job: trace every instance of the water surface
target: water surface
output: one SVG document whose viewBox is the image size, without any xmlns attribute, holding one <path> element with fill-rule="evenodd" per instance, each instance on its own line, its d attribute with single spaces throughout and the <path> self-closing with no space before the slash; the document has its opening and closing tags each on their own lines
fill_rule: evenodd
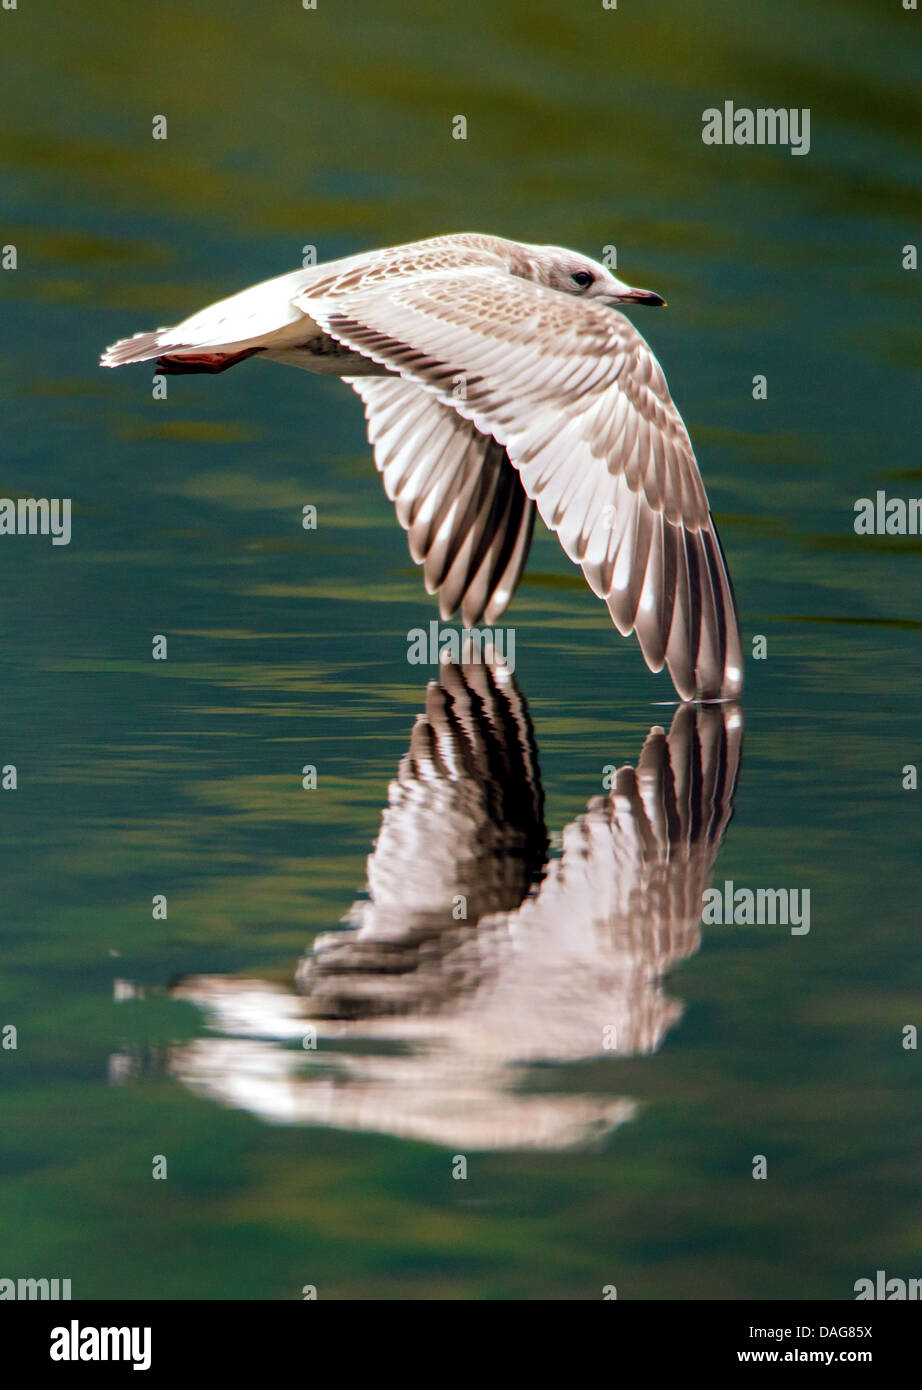
<svg viewBox="0 0 922 1390">
<path fill-rule="evenodd" d="M 73 541 L 3 540 L 3 763 L 17 765 L 19 789 L 2 794 L 3 963 L 0 1023 L 17 1025 L 19 1049 L 2 1053 L 0 1275 L 70 1276 L 76 1297 L 298 1298 L 308 1282 L 324 1297 L 595 1298 L 612 1282 L 623 1298 L 849 1297 L 860 1276 L 919 1274 L 919 1062 L 901 1032 L 919 1021 L 919 804 L 902 771 L 921 760 L 919 538 L 855 536 L 856 497 L 919 494 L 919 290 L 901 249 L 918 237 L 919 100 L 918 15 L 856 3 L 597 9 L 533 3 L 335 7 L 98 3 L 86 10 L 26 6 L 2 15 L 2 243 L 17 245 L 18 269 L 3 272 L 2 495 L 73 497 Z M 306 244 L 323 257 L 468 228 L 618 254 L 618 273 L 667 297 L 668 311 L 638 313 L 691 429 L 733 574 L 747 642 L 764 635 L 768 656 L 747 662 L 745 745 L 734 809 L 713 869 L 716 882 L 811 891 L 811 929 L 692 924 L 640 961 L 647 1011 L 618 1047 L 560 1042 L 576 997 L 548 967 L 508 986 L 507 1062 L 485 1075 L 486 1021 L 452 1025 L 446 1062 L 444 1000 L 470 997 L 470 973 L 424 951 L 426 990 L 405 975 L 394 1027 L 356 1027 L 339 991 L 315 1054 L 300 1045 L 306 966 L 366 891 L 367 860 L 434 672 L 407 665 L 406 632 L 435 615 L 374 473 L 358 403 L 345 386 L 255 361 L 223 376 L 176 379 L 156 402 L 147 370 L 100 373 L 99 349 L 299 263 Z M 543 532 L 510 617 L 516 628 L 515 697 L 527 711 L 541 796 L 522 825 L 501 801 L 482 822 L 525 837 L 486 859 L 504 866 L 490 912 L 514 913 L 520 888 L 552 883 L 609 765 L 636 767 L 652 729 L 671 729 L 672 696 Z M 724 102 L 811 109 L 811 152 L 702 145 L 701 111 Z M 607 999 L 615 1014 L 631 967 L 623 958 Z M 151 660 L 153 635 L 168 636 L 168 661 Z M 318 506 L 317 532 L 300 528 L 304 504 Z M 168 116 L 168 140 L 150 139 L 154 115 Z M 301 789 L 303 765 L 317 765 L 317 791 Z M 243 1019 L 226 1011 L 243 997 L 260 1005 Z M 457 113 L 468 116 L 468 140 L 449 137 Z M 150 1177 L 157 1154 L 168 1157 L 168 1181 Z"/>
</svg>

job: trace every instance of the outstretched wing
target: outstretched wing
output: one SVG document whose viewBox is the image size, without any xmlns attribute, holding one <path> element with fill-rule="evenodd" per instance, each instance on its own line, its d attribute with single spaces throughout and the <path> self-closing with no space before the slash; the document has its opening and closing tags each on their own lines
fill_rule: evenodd
<svg viewBox="0 0 922 1390">
<path fill-rule="evenodd" d="M 347 346 L 425 389 L 440 403 L 504 447 L 529 496 L 596 593 L 605 600 L 620 632 L 635 632 L 651 670 L 667 665 L 681 697 L 735 697 L 742 685 L 741 640 L 732 586 L 689 438 L 652 351 L 627 318 L 603 306 L 556 292 L 487 267 L 411 276 L 326 299 L 294 298 L 324 330 Z"/>
<path fill-rule="evenodd" d="M 419 386 L 398 376 L 345 378 L 364 401 L 369 437 L 388 497 L 395 503 L 397 517 L 407 534 L 412 559 L 422 566 L 427 593 L 438 592 L 441 618 L 448 619 L 460 608 L 465 626 L 495 623 L 511 601 L 526 561 L 533 531 L 535 509 L 503 447 Z"/>
</svg>

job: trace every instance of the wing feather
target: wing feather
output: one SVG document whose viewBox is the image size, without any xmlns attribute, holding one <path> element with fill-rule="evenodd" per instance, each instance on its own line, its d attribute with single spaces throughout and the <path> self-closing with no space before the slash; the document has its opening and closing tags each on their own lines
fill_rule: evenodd
<svg viewBox="0 0 922 1390">
<path fill-rule="evenodd" d="M 667 665 L 681 698 L 733 698 L 742 686 L 741 638 L 732 587 L 688 434 L 671 398 L 660 366 L 631 321 L 597 302 L 561 294 L 487 265 L 404 277 L 319 302 L 306 295 L 294 301 L 334 338 L 389 370 L 451 412 L 470 439 L 495 440 L 507 464 L 517 470 L 524 492 L 608 607 L 619 632 L 635 631 L 650 669 Z M 531 516 L 510 506 L 504 486 L 494 485 L 484 506 L 482 494 L 464 493 L 466 474 L 459 464 L 447 465 L 435 497 L 428 498 L 430 470 L 403 461 L 403 485 L 425 490 L 434 517 L 444 526 L 443 502 L 455 508 L 466 543 L 471 532 L 485 540 L 485 524 L 502 522 L 500 547 L 468 545 L 467 593 L 488 554 L 493 556 L 479 580 L 495 584 L 501 555 L 511 555 Z M 383 418 L 401 435 L 391 379 L 359 378 L 351 382 L 368 403 L 379 390 L 387 400 Z M 422 544 L 441 554 L 438 525 Z M 413 436 L 413 448 L 427 455 L 432 443 Z M 385 453 L 384 433 L 372 429 L 372 442 Z M 389 462 L 378 459 L 389 491 Z M 453 574 L 450 597 L 461 591 Z"/>
<path fill-rule="evenodd" d="M 407 532 L 412 560 L 422 565 L 426 591 L 439 594 L 440 617 L 447 620 L 460 608 L 464 625 L 494 624 L 512 599 L 526 562 L 534 525 L 535 505 L 527 496 L 504 447 L 412 380 L 394 376 L 345 378 L 364 402 L 369 436 L 387 495 L 394 501 L 398 520 Z"/>
</svg>

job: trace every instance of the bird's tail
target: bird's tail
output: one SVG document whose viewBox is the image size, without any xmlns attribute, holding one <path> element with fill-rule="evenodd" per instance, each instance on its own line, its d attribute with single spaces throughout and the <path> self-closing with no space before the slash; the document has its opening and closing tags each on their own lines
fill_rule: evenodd
<svg viewBox="0 0 922 1390">
<path fill-rule="evenodd" d="M 120 340 L 106 349 L 100 359 L 100 365 L 107 367 L 114 367 L 151 360 L 161 355 L 168 344 L 172 328 L 162 328 L 155 331 L 136 334 L 129 338 Z"/>
<path fill-rule="evenodd" d="M 245 348 L 236 352 L 202 351 L 175 341 L 173 329 L 162 329 L 155 332 L 138 334 L 131 338 L 121 340 L 106 350 L 100 360 L 101 366 L 116 367 L 155 359 L 158 371 L 165 374 L 218 373 L 259 352 L 260 348 Z"/>
</svg>

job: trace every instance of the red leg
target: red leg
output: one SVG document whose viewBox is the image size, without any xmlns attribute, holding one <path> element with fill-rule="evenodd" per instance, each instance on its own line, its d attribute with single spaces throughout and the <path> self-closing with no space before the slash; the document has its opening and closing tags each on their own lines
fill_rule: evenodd
<svg viewBox="0 0 922 1390">
<path fill-rule="evenodd" d="M 258 347 L 234 353 L 209 353 L 167 356 L 159 357 L 155 363 L 162 374 L 188 374 L 205 373 L 214 374 L 222 372 L 260 351 Z"/>
</svg>

